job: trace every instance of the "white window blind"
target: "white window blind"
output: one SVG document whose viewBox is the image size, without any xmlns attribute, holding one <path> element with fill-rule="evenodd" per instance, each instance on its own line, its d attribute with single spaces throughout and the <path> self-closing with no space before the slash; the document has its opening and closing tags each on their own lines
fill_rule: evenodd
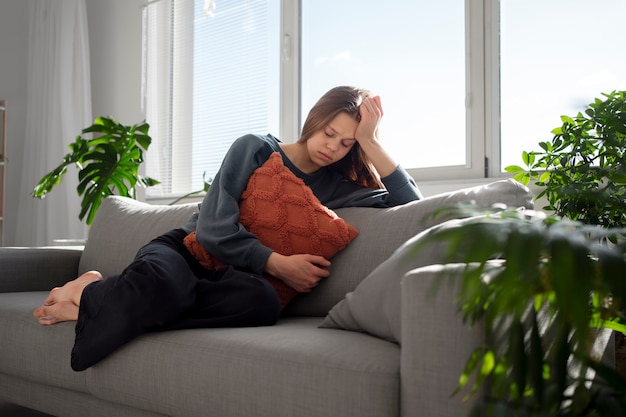
<svg viewBox="0 0 626 417">
<path fill-rule="evenodd" d="M 280 0 L 158 0 L 146 6 L 144 17 L 145 38 L 144 43 L 146 118 L 151 127 L 153 143 L 146 156 L 146 170 L 148 175 L 160 180 L 163 184 L 147 189 L 147 197 L 167 197 L 180 195 L 202 188 L 203 172 L 209 178 L 214 177 L 227 150 L 235 139 L 246 133 L 278 134 L 279 86 L 279 24 Z"/>
</svg>

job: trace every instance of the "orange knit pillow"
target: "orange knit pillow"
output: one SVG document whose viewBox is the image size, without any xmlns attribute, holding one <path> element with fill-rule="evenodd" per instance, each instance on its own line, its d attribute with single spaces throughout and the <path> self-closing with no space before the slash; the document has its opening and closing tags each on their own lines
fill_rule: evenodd
<svg viewBox="0 0 626 417">
<path fill-rule="evenodd" d="M 283 255 L 304 254 L 319 255 L 329 259 L 348 244 L 358 235 L 358 231 L 322 204 L 304 182 L 283 165 L 281 154 L 275 151 L 266 162 L 252 174 L 239 202 L 240 216 L 239 221 L 247 230 L 257 236 L 264 245 Z M 209 253 L 197 242 L 194 231 L 185 238 L 185 245 L 196 259 L 207 269 L 216 269 L 225 264 Z M 283 308 L 298 293 L 287 285 L 281 280 L 266 274 L 265 277 L 277 291 Z"/>
</svg>

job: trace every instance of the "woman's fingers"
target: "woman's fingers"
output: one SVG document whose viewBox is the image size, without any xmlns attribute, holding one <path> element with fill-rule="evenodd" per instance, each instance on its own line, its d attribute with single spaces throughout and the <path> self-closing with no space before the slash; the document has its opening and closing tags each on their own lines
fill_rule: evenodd
<svg viewBox="0 0 626 417">
<path fill-rule="evenodd" d="M 361 119 L 357 128 L 356 137 L 357 140 L 364 139 L 375 139 L 375 134 L 383 115 L 382 106 L 380 96 L 365 98 L 360 107 L 360 111 Z"/>
</svg>

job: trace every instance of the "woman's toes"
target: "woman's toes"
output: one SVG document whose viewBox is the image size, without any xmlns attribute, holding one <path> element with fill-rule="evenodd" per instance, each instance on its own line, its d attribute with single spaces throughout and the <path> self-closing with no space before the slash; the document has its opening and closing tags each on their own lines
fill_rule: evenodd
<svg viewBox="0 0 626 417">
<path fill-rule="evenodd" d="M 33 311 L 33 316 L 36 318 L 40 318 L 45 316 L 45 308 L 46 307 L 42 306 L 37 308 Z"/>
<path fill-rule="evenodd" d="M 34 310 L 33 314 L 38 320 L 41 325 L 50 325 L 65 321 L 76 321 L 78 317 L 78 306 L 69 301 L 61 301 L 49 306 L 42 306 Z"/>
<path fill-rule="evenodd" d="M 50 292 L 48 296 L 44 301 L 44 305 L 46 305 L 46 306 L 54 304 L 57 300 L 55 294 L 59 291 L 60 287 L 54 287 Z"/>
</svg>

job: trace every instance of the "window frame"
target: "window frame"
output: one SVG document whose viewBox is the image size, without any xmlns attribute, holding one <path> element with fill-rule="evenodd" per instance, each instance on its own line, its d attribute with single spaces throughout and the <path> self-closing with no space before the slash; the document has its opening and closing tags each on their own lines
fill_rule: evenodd
<svg viewBox="0 0 626 417">
<path fill-rule="evenodd" d="M 466 109 L 466 164 L 457 165 L 421 168 L 406 167 L 410 174 L 421 181 L 440 180 L 456 180 L 468 178 L 478 179 L 501 176 L 500 163 L 500 143 L 499 108 L 500 104 L 499 73 L 499 0 L 465 0 Z M 301 62 L 301 0 L 281 0 L 281 92 L 280 115 L 281 123 L 280 138 L 299 138 L 301 95 L 301 78 L 300 74 Z"/>
<path fill-rule="evenodd" d="M 500 130 L 499 15 L 499 0 L 465 0 L 465 66 L 466 88 L 465 96 L 466 118 L 466 164 L 423 168 L 405 167 L 412 176 L 421 183 L 430 182 L 460 183 L 509 176 L 500 170 Z M 301 122 L 301 101 L 301 50 L 302 0 L 280 0 L 280 26 L 279 137 L 284 138 L 299 138 Z M 172 143 L 172 154 L 169 161 L 171 172 L 171 192 L 158 196 L 148 197 L 149 201 L 179 196 L 188 192 L 182 184 L 189 184 L 190 170 L 185 169 L 189 164 L 191 152 L 191 134 L 179 136 Z M 165 127 L 170 130 L 178 126 L 192 126 L 188 119 L 192 113 L 191 102 L 185 107 L 179 107 L 178 115 L 172 114 L 172 125 Z M 177 97 L 188 95 L 192 92 L 191 77 L 186 77 L 170 90 L 170 99 L 182 103 Z M 176 58 L 173 65 L 180 67 L 190 61 L 186 58 L 181 62 Z M 192 45 L 184 52 L 194 54 Z M 156 3 L 161 0 L 153 0 L 149 3 Z M 193 9 L 185 11 L 193 14 Z"/>
</svg>

